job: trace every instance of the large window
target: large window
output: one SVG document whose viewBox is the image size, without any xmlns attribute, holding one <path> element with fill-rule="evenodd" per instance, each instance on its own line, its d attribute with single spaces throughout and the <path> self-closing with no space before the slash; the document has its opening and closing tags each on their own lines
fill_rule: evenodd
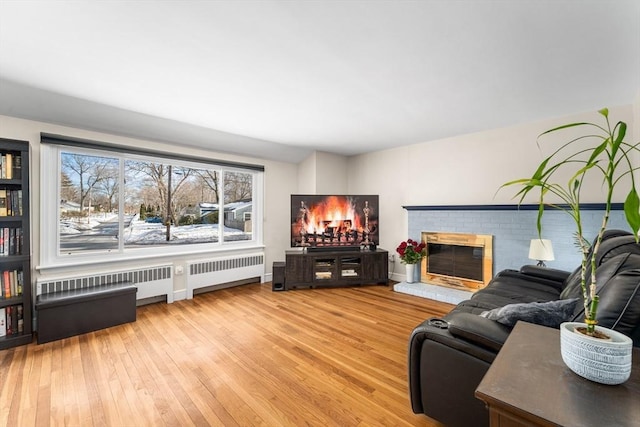
<svg viewBox="0 0 640 427">
<path fill-rule="evenodd" d="M 42 212 L 41 243 L 43 264 L 71 264 L 95 257 L 116 259 L 138 255 L 143 256 L 181 252 L 227 249 L 236 246 L 254 246 L 260 244 L 262 240 L 254 219 L 262 218 L 261 203 L 262 172 L 237 166 L 210 164 L 194 159 L 183 158 L 177 159 L 132 152 L 49 144 L 42 144 Z"/>
</svg>

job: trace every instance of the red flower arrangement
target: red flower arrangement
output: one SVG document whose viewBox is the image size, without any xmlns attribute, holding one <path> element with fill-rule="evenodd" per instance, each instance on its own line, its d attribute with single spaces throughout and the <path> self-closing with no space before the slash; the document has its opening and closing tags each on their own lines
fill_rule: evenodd
<svg viewBox="0 0 640 427">
<path fill-rule="evenodd" d="M 407 239 L 407 241 L 403 241 L 396 249 L 397 253 L 400 255 L 400 259 L 403 264 L 417 264 L 422 258 L 426 256 L 426 244 L 422 242 L 418 242 L 411 239 Z"/>
</svg>

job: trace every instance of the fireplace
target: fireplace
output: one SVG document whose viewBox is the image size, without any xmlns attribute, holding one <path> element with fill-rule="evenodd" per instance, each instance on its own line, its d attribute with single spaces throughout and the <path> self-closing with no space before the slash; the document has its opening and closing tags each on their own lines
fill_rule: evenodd
<svg viewBox="0 0 640 427">
<path fill-rule="evenodd" d="M 422 232 L 422 240 L 427 246 L 427 256 L 422 260 L 421 271 L 421 281 L 464 290 L 475 291 L 486 286 L 493 277 L 492 236 L 488 235 L 434 232 Z"/>
</svg>

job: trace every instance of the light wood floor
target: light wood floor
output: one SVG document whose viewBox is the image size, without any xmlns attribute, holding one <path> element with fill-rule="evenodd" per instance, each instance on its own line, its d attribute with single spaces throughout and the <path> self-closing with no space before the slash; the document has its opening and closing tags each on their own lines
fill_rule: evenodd
<svg viewBox="0 0 640 427">
<path fill-rule="evenodd" d="M 32 344 L 0 352 L 0 426 L 64 425 L 73 426 L 142 426 L 146 425 L 195 426 L 433 426 L 439 424 L 411 412 L 407 384 L 407 345 L 410 332 L 421 320 L 450 311 L 450 305 L 395 292 L 384 286 L 272 292 L 270 284 L 252 284 L 204 294 L 171 304 L 159 303 L 137 308 L 137 322 L 42 345 Z"/>
</svg>

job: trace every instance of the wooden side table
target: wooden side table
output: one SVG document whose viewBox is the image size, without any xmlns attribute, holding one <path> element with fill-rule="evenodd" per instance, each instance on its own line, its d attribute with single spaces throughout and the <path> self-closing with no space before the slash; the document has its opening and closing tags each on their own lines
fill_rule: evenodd
<svg viewBox="0 0 640 427">
<path fill-rule="evenodd" d="M 560 353 L 560 334 L 558 330 L 522 322 L 518 322 L 498 355 L 476 390 L 475 395 L 486 403 L 489 409 L 491 426 L 507 427 L 524 426 L 574 426 L 589 427 L 640 426 L 640 349 L 634 347 L 632 356 L 633 362 L 631 376 L 628 381 L 620 385 L 610 386 L 589 381 L 572 372 L 563 362 Z"/>
</svg>

